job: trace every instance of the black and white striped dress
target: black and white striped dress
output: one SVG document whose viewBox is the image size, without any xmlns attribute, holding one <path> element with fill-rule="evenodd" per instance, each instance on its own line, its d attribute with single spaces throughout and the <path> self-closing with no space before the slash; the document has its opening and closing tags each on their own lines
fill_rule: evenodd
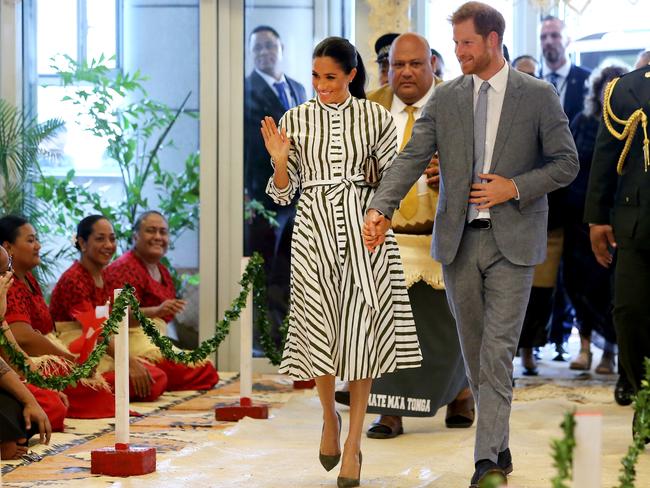
<svg viewBox="0 0 650 488">
<path fill-rule="evenodd" d="M 290 183 L 286 188 L 279 190 L 270 178 L 266 191 L 280 206 L 289 204 L 296 192 L 300 191 L 292 239 L 291 286 L 289 330 L 280 372 L 302 380 L 330 374 L 347 381 L 375 377 L 398 369 L 420 367 L 421 356 L 397 244 L 391 232 L 375 253 L 371 254 L 364 248 L 361 233 L 364 213 L 375 191 L 365 183 L 364 166 L 369 160 L 377 160 L 380 178 L 396 154 L 396 129 L 390 113 L 377 103 L 351 97 L 339 105 L 325 105 L 315 98 L 288 111 L 280 121 L 292 143 L 288 166 Z"/>
</svg>

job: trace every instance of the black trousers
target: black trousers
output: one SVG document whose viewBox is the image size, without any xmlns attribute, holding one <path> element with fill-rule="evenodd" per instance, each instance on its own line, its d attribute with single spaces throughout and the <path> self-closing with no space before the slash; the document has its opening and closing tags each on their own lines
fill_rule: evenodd
<svg viewBox="0 0 650 488">
<path fill-rule="evenodd" d="M 619 363 L 636 391 L 641 387 L 641 381 L 645 376 L 644 363 L 644 358 L 650 357 L 650 251 L 641 249 L 618 248 L 615 275 L 614 321 L 619 347 Z"/>
<path fill-rule="evenodd" d="M 603 268 L 596 260 L 592 252 L 588 224 L 572 224 L 565 227 L 563 260 L 564 264 L 564 280 L 567 293 L 575 309 L 577 320 L 580 326 L 580 334 L 589 338 L 593 329 L 611 343 L 616 343 L 616 337 L 612 315 L 612 268 Z"/>
</svg>

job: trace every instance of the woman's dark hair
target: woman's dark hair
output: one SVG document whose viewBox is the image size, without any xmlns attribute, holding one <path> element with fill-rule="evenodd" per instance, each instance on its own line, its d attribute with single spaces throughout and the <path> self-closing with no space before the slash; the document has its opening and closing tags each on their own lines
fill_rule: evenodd
<svg viewBox="0 0 650 488">
<path fill-rule="evenodd" d="M 364 65 L 360 56 L 356 49 L 347 39 L 333 36 L 323 40 L 315 47 L 312 58 L 323 57 L 332 57 L 345 73 L 349 74 L 355 67 L 357 71 L 355 76 L 349 85 L 349 90 L 352 96 L 361 99 L 366 99 L 365 90 L 366 74 Z"/>
<path fill-rule="evenodd" d="M 157 215 L 167 222 L 167 220 L 163 214 L 156 210 L 149 210 L 142 213 L 137 217 L 132 229 L 132 232 L 135 233 L 139 232 L 142 223 L 144 219 L 151 215 Z"/>
<path fill-rule="evenodd" d="M 5 242 L 9 242 L 11 244 L 15 243 L 19 233 L 19 228 L 29 223 L 25 218 L 13 215 L 7 215 L 7 216 L 0 218 L 0 246 Z"/>
<path fill-rule="evenodd" d="M 594 117 L 600 119 L 603 109 L 603 103 L 601 99 L 602 91 L 605 85 L 615 78 L 619 77 L 629 72 L 628 68 L 622 65 L 608 64 L 603 67 L 591 73 L 589 87 L 585 101 L 584 114 L 589 117 Z"/>
<path fill-rule="evenodd" d="M 96 222 L 103 219 L 108 220 L 105 216 L 97 214 L 86 217 L 80 221 L 77 227 L 77 233 L 75 243 L 76 248 L 81 251 L 81 247 L 79 244 L 79 239 L 82 239 L 87 242 L 89 237 L 92 233 L 93 227 Z"/>
</svg>

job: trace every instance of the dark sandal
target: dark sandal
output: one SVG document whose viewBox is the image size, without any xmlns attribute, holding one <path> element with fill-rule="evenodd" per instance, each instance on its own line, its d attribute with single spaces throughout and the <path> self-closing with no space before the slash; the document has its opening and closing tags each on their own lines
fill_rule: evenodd
<svg viewBox="0 0 650 488">
<path fill-rule="evenodd" d="M 371 424 L 366 433 L 368 438 L 379 439 L 388 439 L 397 437 L 399 435 L 403 434 L 403 427 L 401 423 L 401 417 L 399 424 L 394 426 L 386 422 L 382 422 L 383 415 L 379 417 L 379 418 Z"/>
</svg>

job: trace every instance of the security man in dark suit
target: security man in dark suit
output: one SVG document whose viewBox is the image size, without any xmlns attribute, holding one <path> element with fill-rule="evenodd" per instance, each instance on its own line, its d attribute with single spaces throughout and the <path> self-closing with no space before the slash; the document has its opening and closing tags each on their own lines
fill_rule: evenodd
<svg viewBox="0 0 650 488">
<path fill-rule="evenodd" d="M 619 346 L 619 362 L 635 391 L 639 390 L 644 373 L 644 358 L 650 357 L 650 164 L 647 121 L 650 111 L 650 66 L 645 66 L 611 82 L 606 90 L 603 114 L 596 141 L 585 208 L 585 222 L 589 223 L 592 249 L 598 262 L 605 267 L 611 266 L 616 252 L 614 303 L 613 317 Z M 622 133 L 626 125 L 637 128 L 624 137 Z M 631 137 L 629 149 L 624 148 Z"/>
<path fill-rule="evenodd" d="M 537 370 L 532 348 L 545 345 L 547 340 L 547 324 L 553 315 L 550 333 L 550 341 L 556 344 L 557 355 L 555 360 L 564 360 L 562 345 L 571 328 L 564 325 L 564 318 L 567 308 L 560 267 L 563 250 L 563 210 L 566 187 L 549 193 L 548 246 L 546 261 L 536 268 L 533 285 L 519 345 L 525 375 L 537 375 Z M 556 89 L 569 122 L 584 109 L 584 101 L 587 91 L 586 81 L 589 77 L 590 71 L 572 64 L 566 54 L 566 49 L 570 42 L 563 21 L 553 16 L 547 16 L 541 22 L 540 38 L 543 60 L 539 77 L 553 85 Z"/>
<path fill-rule="evenodd" d="M 261 25 L 253 29 L 249 37 L 250 50 L 254 63 L 254 69 L 245 80 L 244 89 L 244 179 L 245 197 L 247 201 L 256 200 L 268 210 L 275 212 L 278 225 L 273 227 L 263 215 L 255 214 L 245 224 L 244 241 L 245 255 L 250 255 L 256 251 L 260 252 L 265 260 L 271 321 L 277 324 L 282 321 L 288 308 L 290 248 L 290 240 L 295 212 L 294 206 L 279 206 L 272 202 L 265 192 L 268 181 L 273 172 L 269 155 L 265 148 L 260 129 L 262 119 L 267 115 L 278 121 L 287 110 L 306 101 L 305 88 L 299 83 L 283 74 L 281 64 L 284 48 L 278 33 L 273 27 Z"/>
</svg>

